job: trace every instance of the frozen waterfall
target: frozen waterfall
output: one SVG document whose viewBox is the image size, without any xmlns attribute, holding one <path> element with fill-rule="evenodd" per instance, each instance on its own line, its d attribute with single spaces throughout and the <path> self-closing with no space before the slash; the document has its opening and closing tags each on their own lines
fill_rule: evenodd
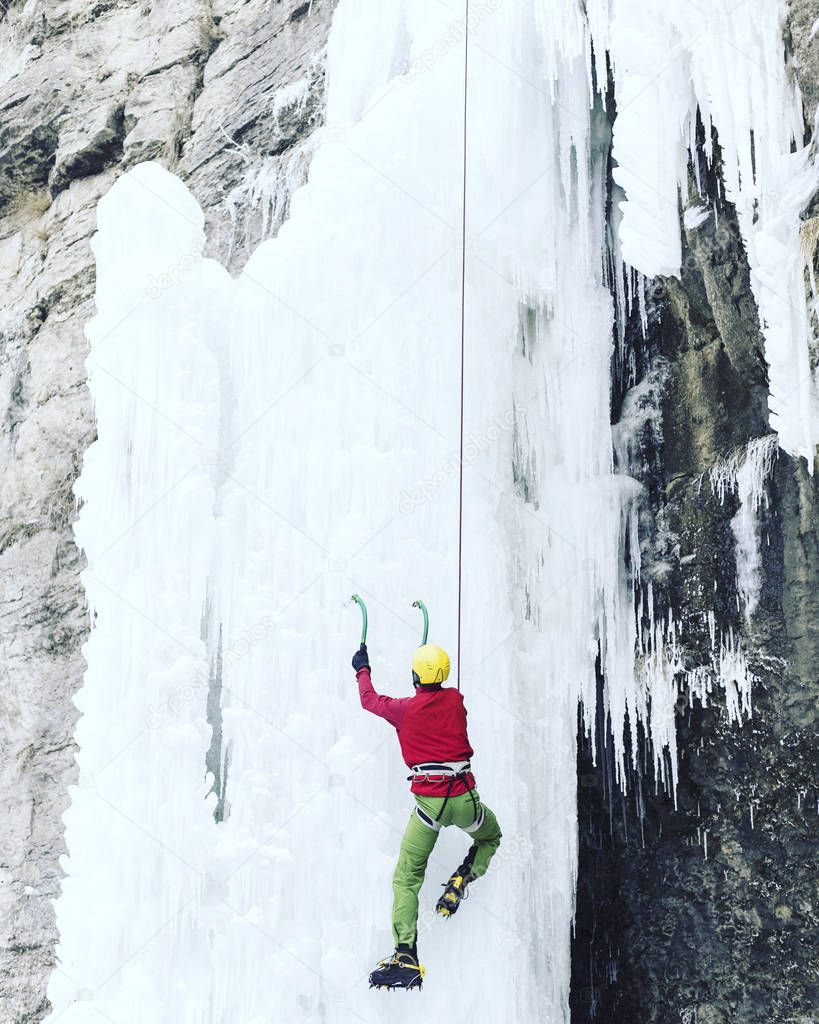
<svg viewBox="0 0 819 1024">
<path fill-rule="evenodd" d="M 358 636 L 358 615 L 345 604 L 354 589 L 368 599 L 375 686 L 404 695 L 419 625 L 410 602 L 424 597 L 432 614 L 431 638 L 454 652 L 456 594 L 463 4 L 340 0 L 329 42 L 327 128 L 278 237 L 262 242 L 237 280 L 204 255 L 203 213 L 182 182 L 156 164 L 140 164 L 118 180 L 97 208 L 97 315 L 89 325 L 89 378 L 99 427 L 76 490 L 83 507 L 75 532 L 89 559 L 84 581 L 93 617 L 77 737 L 81 775 L 67 814 L 67 875 L 57 907 L 60 942 L 49 994 L 59 1023 L 253 1024 L 417 1019 L 418 1000 L 369 993 L 366 973 L 389 948 L 390 875 L 411 803 L 392 730 L 361 711 L 349 660 Z M 797 302 L 796 188 L 813 172 L 805 152 L 790 152 L 797 102 L 782 74 L 746 78 L 748 95 L 728 95 L 712 67 L 736 44 L 773 67 L 782 42 L 776 4 L 753 3 L 766 17 L 742 19 L 742 39 L 697 24 L 706 5 L 718 20 L 729 3 L 668 3 L 655 15 L 629 0 L 520 5 L 473 0 L 471 17 L 466 262 L 466 403 L 463 684 L 480 792 L 497 812 L 505 838 L 495 863 L 457 920 L 446 927 L 431 915 L 438 888 L 465 852 L 463 835 L 441 835 L 422 895 L 419 947 L 427 968 L 422 1014 L 431 1021 L 568 1021 L 570 942 L 577 862 L 576 735 L 578 701 L 593 715 L 599 651 L 612 722 L 650 720 L 656 747 L 673 751 L 674 669 L 664 625 L 644 638 L 635 621 L 638 483 L 614 469 L 610 408 L 611 357 L 624 302 L 639 300 L 641 277 L 679 269 L 679 197 L 697 104 L 726 140 L 726 193 L 737 203 L 759 204 L 743 222 L 772 364 L 772 393 L 783 444 L 798 452 L 816 440 L 815 382 L 808 373 L 807 320 Z M 599 93 L 609 50 L 618 107 L 612 146 L 623 200 L 613 260 L 606 254 L 608 123 Z M 772 199 L 780 175 L 797 165 L 802 178 Z M 756 132 L 756 177 L 748 169 L 748 131 Z"/>
</svg>

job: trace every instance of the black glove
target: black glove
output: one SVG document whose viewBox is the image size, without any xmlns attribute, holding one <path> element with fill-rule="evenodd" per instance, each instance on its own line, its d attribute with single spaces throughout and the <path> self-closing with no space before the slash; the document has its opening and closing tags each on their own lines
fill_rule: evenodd
<svg viewBox="0 0 819 1024">
<path fill-rule="evenodd" d="M 358 651 L 355 652 L 352 659 L 352 666 L 356 673 L 363 668 L 370 669 L 370 668 L 366 644 L 362 643 Z"/>
</svg>

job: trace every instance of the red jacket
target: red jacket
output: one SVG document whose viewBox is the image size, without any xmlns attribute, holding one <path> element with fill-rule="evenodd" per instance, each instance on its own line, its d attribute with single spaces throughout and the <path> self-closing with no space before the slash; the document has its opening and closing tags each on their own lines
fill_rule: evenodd
<svg viewBox="0 0 819 1024">
<path fill-rule="evenodd" d="M 361 668 L 357 674 L 361 704 L 364 709 L 385 719 L 396 728 L 404 760 L 408 767 L 429 762 L 453 762 L 469 760 L 473 753 L 467 734 L 467 714 L 461 692 L 451 687 L 428 690 L 420 686 L 413 697 L 395 698 L 378 694 L 373 687 L 369 669 Z M 413 779 L 412 792 L 425 796 L 459 795 L 475 787 L 475 781 L 470 772 L 465 780 L 455 779 L 450 788 L 450 779 L 446 778 L 430 781 L 425 778 Z"/>
</svg>

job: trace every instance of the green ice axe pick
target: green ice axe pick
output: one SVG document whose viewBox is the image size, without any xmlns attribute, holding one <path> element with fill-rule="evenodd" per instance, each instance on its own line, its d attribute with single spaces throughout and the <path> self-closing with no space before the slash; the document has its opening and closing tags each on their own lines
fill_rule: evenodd
<svg viewBox="0 0 819 1024">
<path fill-rule="evenodd" d="M 368 621 L 367 611 L 365 603 L 359 595 L 355 594 L 351 596 L 351 600 L 359 605 L 362 616 L 362 623 L 361 644 L 366 645 Z"/>
<path fill-rule="evenodd" d="M 413 602 L 412 607 L 416 607 L 420 609 L 423 615 L 424 625 L 422 642 L 421 640 L 421 645 L 425 645 L 427 642 L 429 627 L 429 617 L 427 609 L 423 601 L 417 600 Z"/>
</svg>

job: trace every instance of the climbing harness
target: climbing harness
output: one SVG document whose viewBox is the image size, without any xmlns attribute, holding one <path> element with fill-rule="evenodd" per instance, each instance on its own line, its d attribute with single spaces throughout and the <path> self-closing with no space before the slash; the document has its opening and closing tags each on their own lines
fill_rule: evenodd
<svg viewBox="0 0 819 1024">
<path fill-rule="evenodd" d="M 469 771 L 465 770 L 452 774 L 449 778 L 447 788 L 442 805 L 435 820 L 440 821 L 450 797 L 455 784 L 456 780 L 460 780 L 467 786 L 467 790 L 470 794 L 472 800 L 475 817 L 473 820 L 473 826 L 479 817 L 479 806 L 475 797 L 474 787 L 469 787 L 468 780 Z"/>
<path fill-rule="evenodd" d="M 419 820 L 427 827 L 436 832 L 440 831 L 442 827 L 439 820 L 431 817 L 424 812 L 420 806 L 416 804 L 414 811 Z"/>
<path fill-rule="evenodd" d="M 429 782 L 440 782 L 471 771 L 471 766 L 468 760 L 454 762 L 430 762 L 411 766 L 412 775 L 407 780 L 421 780 Z"/>
<path fill-rule="evenodd" d="M 459 436 L 459 501 L 458 524 L 458 574 L 457 597 L 457 690 L 461 690 L 461 631 L 462 603 L 463 493 L 464 423 L 465 334 L 465 319 L 466 227 L 467 180 L 467 138 L 468 82 L 469 23 L 469 0 L 465 0 L 464 78 L 463 91 L 463 157 L 461 247 L 461 299 L 460 322 L 460 413 Z"/>
<path fill-rule="evenodd" d="M 477 816 L 471 825 L 463 827 L 463 831 L 471 834 L 479 830 L 483 824 L 485 819 L 485 812 L 483 806 L 481 805 Z M 473 797 L 473 804 L 474 802 L 474 795 Z"/>
<path fill-rule="evenodd" d="M 479 828 L 483 820 L 483 809 L 478 803 L 475 797 L 474 786 L 470 787 L 468 778 L 471 773 L 471 765 L 468 759 L 455 762 L 428 762 L 411 766 L 410 770 L 413 774 L 407 777 L 408 781 L 447 782 L 447 788 L 442 805 L 434 821 L 416 806 L 416 812 L 420 820 L 436 831 L 440 829 L 439 823 L 454 788 L 455 782 L 459 780 L 463 782 L 471 796 L 475 816 L 471 825 L 463 830 L 470 832 Z"/>
</svg>

